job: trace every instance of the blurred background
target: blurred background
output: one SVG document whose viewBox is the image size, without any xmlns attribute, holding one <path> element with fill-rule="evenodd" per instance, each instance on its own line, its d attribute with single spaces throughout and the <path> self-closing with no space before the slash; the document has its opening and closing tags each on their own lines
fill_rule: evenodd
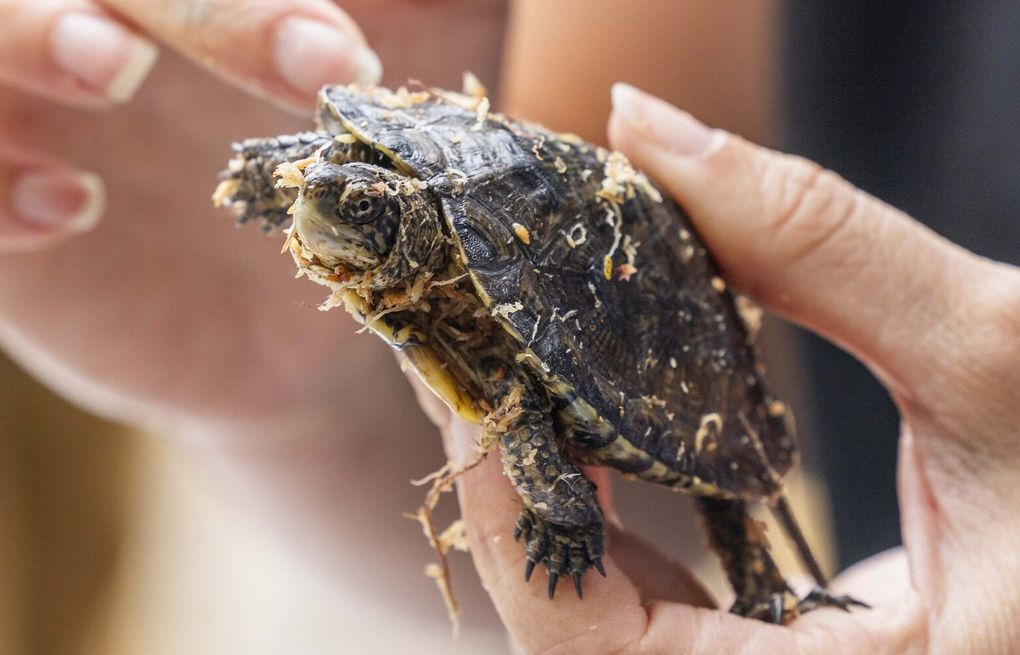
<svg viewBox="0 0 1020 655">
<path fill-rule="evenodd" d="M 386 80 L 397 85 L 410 76 L 456 89 L 461 68 L 472 69 L 491 85 L 496 108 L 603 142 L 609 84 L 621 79 L 663 96 L 709 123 L 816 160 L 968 248 L 996 259 L 1020 263 L 1020 130 L 1020 11 L 1012 3 L 944 3 L 817 0 L 811 3 L 566 0 L 555 3 L 521 0 L 489 13 L 504 37 L 501 64 L 464 61 L 457 71 L 430 70 L 427 61 L 406 55 Z M 105 653 L 384 653 L 420 649 L 417 635 L 448 632 L 437 596 L 434 613 L 391 629 L 385 608 L 367 605 L 352 591 L 325 576 L 277 535 L 255 499 L 238 492 L 198 445 L 104 422 L 66 404 L 4 359 L 0 362 L 0 653 L 24 654 Z M 775 384 L 794 408 L 805 449 L 805 467 L 793 480 L 795 502 L 832 566 L 845 566 L 900 542 L 895 496 L 896 411 L 887 394 L 855 359 L 810 335 L 770 320 L 765 345 Z M 719 589 L 719 572 L 703 552 L 690 508 L 646 485 L 622 485 L 619 494 L 620 511 L 628 527 L 689 560 Z M 466 631 L 455 652 L 487 652 L 500 639 Z M 143 93 L 158 101 L 161 70 L 188 65 L 167 56 Z M 418 416 L 407 390 L 397 393 L 399 412 Z M 461 585 L 476 585 L 462 556 L 455 561 Z M 662 523 L 661 500 L 680 506 L 671 525 Z M 201 162 L 211 190 L 220 161 Z M 451 45 L 428 38 L 418 57 Z M 421 540 L 416 527 L 408 521 L 402 539 Z M 423 541 L 416 545 L 422 567 L 431 557 Z M 330 315 L 340 336 L 352 324 Z M 408 581 L 417 590 L 432 586 L 423 578 Z M 435 467 L 415 462 L 421 475 Z M 210 220 L 230 220 L 209 209 Z M 394 506 L 394 517 L 414 506 Z"/>
</svg>

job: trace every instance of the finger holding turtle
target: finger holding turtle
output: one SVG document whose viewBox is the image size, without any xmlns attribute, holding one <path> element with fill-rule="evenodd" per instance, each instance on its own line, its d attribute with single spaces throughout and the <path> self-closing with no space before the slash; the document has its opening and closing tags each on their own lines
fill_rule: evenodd
<svg viewBox="0 0 1020 655">
<path fill-rule="evenodd" d="M 164 2 L 129 0 L 103 0 L 107 6 L 134 22 L 158 40 L 220 76 L 253 92 L 290 107 L 305 110 L 310 106 L 318 89 L 326 83 L 350 82 L 376 84 L 382 76 L 382 65 L 355 21 L 337 4 L 329 0 L 252 0 Z"/>
<path fill-rule="evenodd" d="M 1020 575 L 1014 544 L 1020 537 L 1017 477 L 1020 466 L 1020 373 L 1017 368 L 1020 327 L 1020 270 L 975 256 L 942 239 L 905 216 L 810 163 L 764 149 L 702 125 L 690 116 L 629 87 L 616 89 L 610 131 L 612 141 L 686 206 L 731 280 L 753 290 L 774 309 L 833 338 L 868 362 L 884 378 L 904 417 L 900 467 L 900 495 L 905 548 L 861 562 L 833 585 L 874 601 L 875 610 L 850 613 L 817 610 L 784 629 L 650 597 L 640 598 L 615 578 L 616 560 L 628 557 L 607 547 L 608 580 L 596 579 L 586 590 L 584 607 L 567 602 L 535 604 L 532 591 L 503 574 L 520 556 L 498 538 L 496 526 L 513 518 L 513 508 L 505 502 L 507 484 L 495 466 L 482 466 L 464 476 L 458 488 L 476 566 L 522 652 L 649 653 L 854 653 L 953 652 L 1013 653 L 1020 642 L 1020 629 L 1013 618 L 1020 603 L 1015 581 Z M 455 418 L 446 431 L 462 440 L 471 438 L 472 430 Z"/>
</svg>

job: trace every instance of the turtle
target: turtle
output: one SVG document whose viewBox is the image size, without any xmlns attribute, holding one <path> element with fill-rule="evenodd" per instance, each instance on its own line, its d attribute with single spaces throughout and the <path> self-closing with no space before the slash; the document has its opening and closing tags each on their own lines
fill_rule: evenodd
<svg viewBox="0 0 1020 655">
<path fill-rule="evenodd" d="M 619 154 L 566 134 L 491 112 L 485 96 L 422 87 L 417 90 L 331 85 L 319 92 L 316 131 L 239 143 L 214 196 L 218 204 L 233 208 L 241 222 L 260 220 L 267 229 L 288 227 L 287 246 L 302 274 L 332 291 L 324 307 L 342 306 L 367 329 L 399 351 L 424 383 L 460 417 L 493 429 L 502 465 L 522 501 L 513 534 L 526 551 L 525 584 L 538 564 L 546 569 L 551 599 L 561 578 L 572 577 L 577 596 L 583 597 L 583 578 L 591 568 L 604 575 L 604 520 L 593 483 L 583 473 L 582 465 L 610 466 L 623 474 L 692 494 L 706 526 L 708 545 L 719 555 L 736 597 L 731 612 L 779 624 L 817 607 L 867 605 L 851 597 L 833 595 L 785 500 L 782 482 L 797 460 L 791 416 L 785 404 L 768 390 L 754 340 L 756 329 L 747 304 L 728 287 L 717 265 L 682 208 Z M 748 511 L 756 501 L 769 504 L 818 586 L 799 601 L 774 561 L 762 525 Z"/>
</svg>

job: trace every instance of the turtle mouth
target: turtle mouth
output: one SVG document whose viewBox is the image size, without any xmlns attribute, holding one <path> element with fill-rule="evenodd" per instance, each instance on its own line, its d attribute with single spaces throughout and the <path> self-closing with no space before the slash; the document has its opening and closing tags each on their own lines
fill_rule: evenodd
<svg viewBox="0 0 1020 655">
<path fill-rule="evenodd" d="M 315 263 L 330 269 L 342 268 L 347 269 L 368 270 L 378 265 L 381 261 L 364 243 L 366 237 L 356 227 L 336 222 L 323 215 L 321 208 L 322 202 L 315 198 L 307 198 L 303 192 L 295 202 L 294 210 L 293 237 L 299 241 L 303 249 L 315 257 Z"/>
<path fill-rule="evenodd" d="M 351 188 L 351 181 L 338 164 L 322 163 L 310 166 L 304 173 L 300 192 L 293 208 L 293 235 L 300 240 L 303 249 L 313 254 L 321 265 L 333 269 L 341 267 L 347 270 L 368 270 L 380 265 L 382 255 L 374 245 L 370 236 L 361 226 L 339 219 L 337 208 Z"/>
</svg>

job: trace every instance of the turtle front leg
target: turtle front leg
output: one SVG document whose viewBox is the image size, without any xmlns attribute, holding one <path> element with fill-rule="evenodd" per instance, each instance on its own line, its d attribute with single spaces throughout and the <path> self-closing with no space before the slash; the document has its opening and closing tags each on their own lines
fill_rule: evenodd
<svg viewBox="0 0 1020 655">
<path fill-rule="evenodd" d="M 728 579 L 736 594 L 736 600 L 729 611 L 743 616 L 777 624 L 798 614 L 796 598 L 769 553 L 770 545 L 764 533 L 764 525 L 748 514 L 746 503 L 742 501 L 702 497 L 696 501 L 706 527 L 710 547 L 720 557 Z"/>
<path fill-rule="evenodd" d="M 221 181 L 213 196 L 218 206 L 226 206 L 236 211 L 240 224 L 259 219 L 266 230 L 282 227 L 290 221 L 289 209 L 296 199 L 297 189 L 288 187 L 277 187 L 274 174 L 281 163 L 288 162 L 298 162 L 313 156 L 322 148 L 330 146 L 332 139 L 328 134 L 317 132 L 305 132 L 296 135 L 271 138 L 248 139 L 233 146 L 235 155 L 228 163 L 228 167 L 220 175 Z"/>
<path fill-rule="evenodd" d="M 520 495 L 524 505 L 518 517 L 514 532 L 515 541 L 524 538 L 526 556 L 525 581 L 529 580 L 536 564 L 544 564 L 549 574 L 548 595 L 553 598 L 559 578 L 567 574 L 572 577 L 578 597 L 582 597 L 582 577 L 591 566 L 605 576 L 602 564 L 604 531 L 602 513 L 597 501 L 595 485 L 585 477 L 579 468 L 564 457 L 558 443 L 552 420 L 537 395 L 521 385 L 506 396 L 495 414 L 504 417 L 499 428 L 501 457 L 504 470 Z"/>
</svg>

